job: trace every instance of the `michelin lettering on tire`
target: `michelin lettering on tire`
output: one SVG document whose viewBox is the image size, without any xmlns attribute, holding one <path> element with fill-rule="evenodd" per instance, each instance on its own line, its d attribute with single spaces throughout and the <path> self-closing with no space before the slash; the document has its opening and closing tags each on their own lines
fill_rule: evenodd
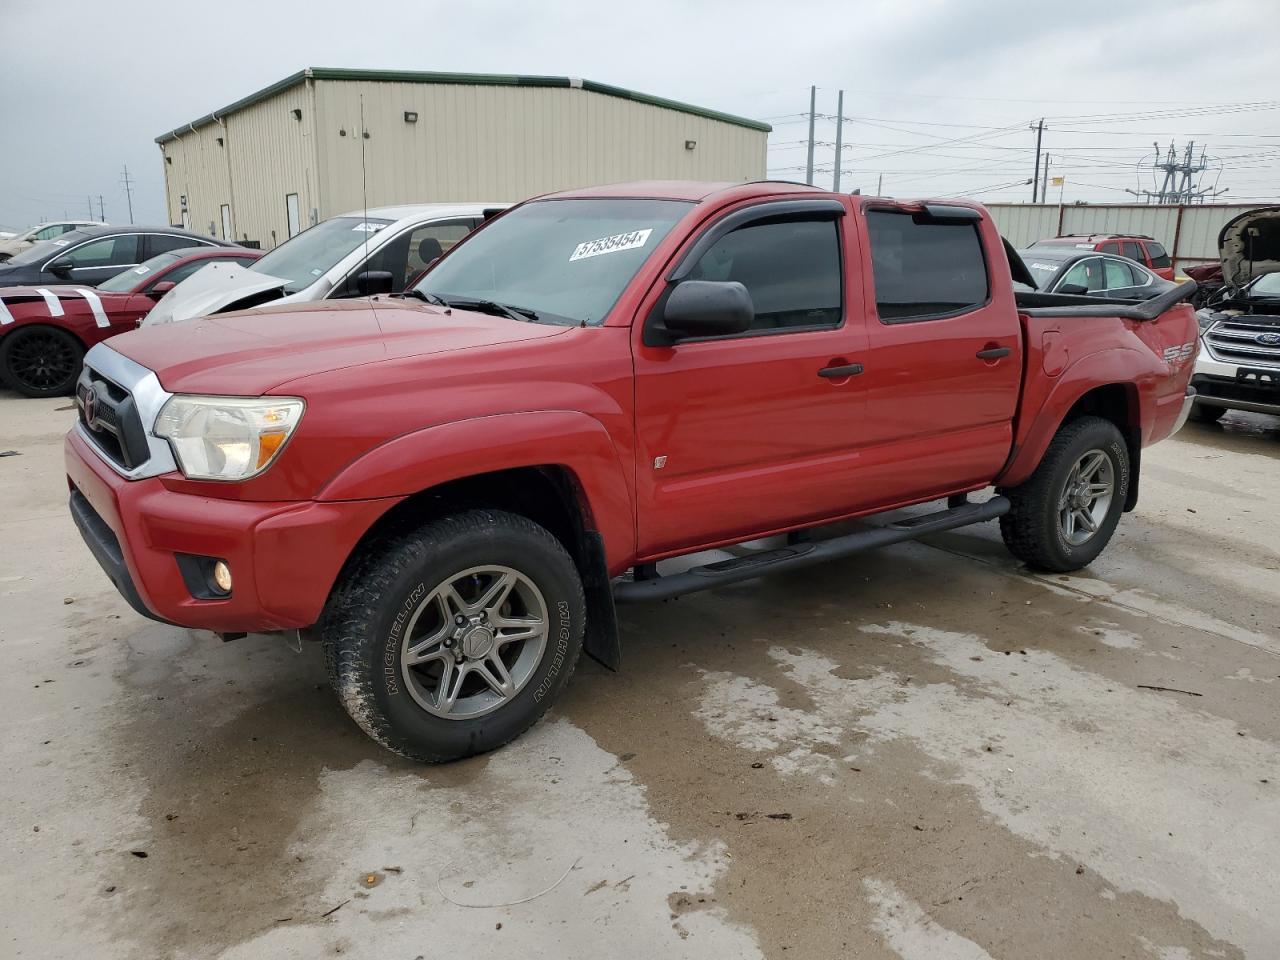
<svg viewBox="0 0 1280 960">
<path fill-rule="evenodd" d="M 399 682 L 399 652 L 402 633 L 405 625 L 427 590 L 426 584 L 421 582 L 410 592 L 393 622 L 384 646 L 383 657 L 383 673 L 388 694 L 397 695 L 401 692 Z"/>
<path fill-rule="evenodd" d="M 569 604 L 561 599 L 557 604 L 557 611 L 559 618 L 556 651 L 548 671 L 539 685 L 534 691 L 533 698 L 535 702 L 540 702 L 546 695 L 561 670 L 572 636 L 571 631 L 572 623 Z"/>
</svg>

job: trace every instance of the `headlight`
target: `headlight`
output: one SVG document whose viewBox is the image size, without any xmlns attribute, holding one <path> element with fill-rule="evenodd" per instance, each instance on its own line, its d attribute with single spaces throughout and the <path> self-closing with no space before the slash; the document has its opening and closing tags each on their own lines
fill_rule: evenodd
<svg viewBox="0 0 1280 960">
<path fill-rule="evenodd" d="M 1201 334 L 1205 333 L 1214 323 L 1221 319 L 1220 315 L 1210 310 L 1203 309 L 1196 312 L 1196 317 L 1197 323 Z"/>
<path fill-rule="evenodd" d="M 247 398 L 174 395 L 161 410 L 154 429 L 155 436 L 168 440 L 183 473 L 187 478 L 238 481 L 255 476 L 266 469 L 282 449 L 302 416 L 305 402 L 297 398 Z"/>
</svg>

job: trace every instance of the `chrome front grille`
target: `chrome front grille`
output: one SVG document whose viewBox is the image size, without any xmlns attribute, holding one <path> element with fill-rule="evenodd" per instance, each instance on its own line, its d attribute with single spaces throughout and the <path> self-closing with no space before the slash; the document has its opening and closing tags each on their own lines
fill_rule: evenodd
<svg viewBox="0 0 1280 960">
<path fill-rule="evenodd" d="M 1211 355 L 1221 361 L 1253 366 L 1280 367 L 1280 316 L 1251 315 L 1234 317 L 1222 320 L 1211 327 L 1205 337 L 1207 346 Z"/>
<path fill-rule="evenodd" d="M 155 373 L 113 350 L 105 343 L 99 343 L 86 353 L 82 373 L 76 388 L 78 423 L 74 429 L 116 473 L 131 480 L 157 476 L 178 469 L 167 441 L 154 437 L 152 429 L 161 409 L 171 395 L 162 388 Z"/>
</svg>

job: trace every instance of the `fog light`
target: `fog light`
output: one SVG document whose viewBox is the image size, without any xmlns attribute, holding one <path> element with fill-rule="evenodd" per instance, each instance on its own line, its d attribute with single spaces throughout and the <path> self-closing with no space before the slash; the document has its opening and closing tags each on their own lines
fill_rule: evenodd
<svg viewBox="0 0 1280 960">
<path fill-rule="evenodd" d="M 213 565 L 213 579 L 218 588 L 225 593 L 230 593 L 232 589 L 232 578 L 230 569 L 226 562 L 219 560 Z"/>
</svg>

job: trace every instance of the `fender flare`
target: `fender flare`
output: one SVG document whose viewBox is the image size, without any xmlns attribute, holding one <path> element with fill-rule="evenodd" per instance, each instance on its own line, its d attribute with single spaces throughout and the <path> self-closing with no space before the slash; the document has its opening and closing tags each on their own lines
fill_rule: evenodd
<svg viewBox="0 0 1280 960">
<path fill-rule="evenodd" d="M 597 419 L 579 411 L 551 410 L 500 414 L 450 422 L 403 434 L 378 445 L 346 466 L 327 482 L 315 499 L 325 501 L 404 498 L 465 477 L 524 467 L 559 466 L 573 474 L 581 501 L 584 527 L 599 533 L 603 540 L 609 569 L 623 569 L 634 555 L 635 537 L 632 484 L 605 426 Z"/>
<path fill-rule="evenodd" d="M 1046 450 L 1073 407 L 1088 393 L 1102 387 L 1120 386 L 1125 391 L 1129 409 L 1128 422 L 1121 427 L 1133 452 L 1140 449 L 1142 436 L 1148 435 L 1154 412 L 1151 400 L 1141 387 L 1141 374 L 1135 379 L 1134 360 L 1139 360 L 1142 372 L 1160 373 L 1156 359 L 1135 349 L 1113 348 L 1091 354 L 1071 364 L 1053 383 L 1029 423 L 1018 428 L 1010 457 L 994 482 L 998 488 L 1015 487 L 1026 481 L 1038 466 Z"/>
</svg>

